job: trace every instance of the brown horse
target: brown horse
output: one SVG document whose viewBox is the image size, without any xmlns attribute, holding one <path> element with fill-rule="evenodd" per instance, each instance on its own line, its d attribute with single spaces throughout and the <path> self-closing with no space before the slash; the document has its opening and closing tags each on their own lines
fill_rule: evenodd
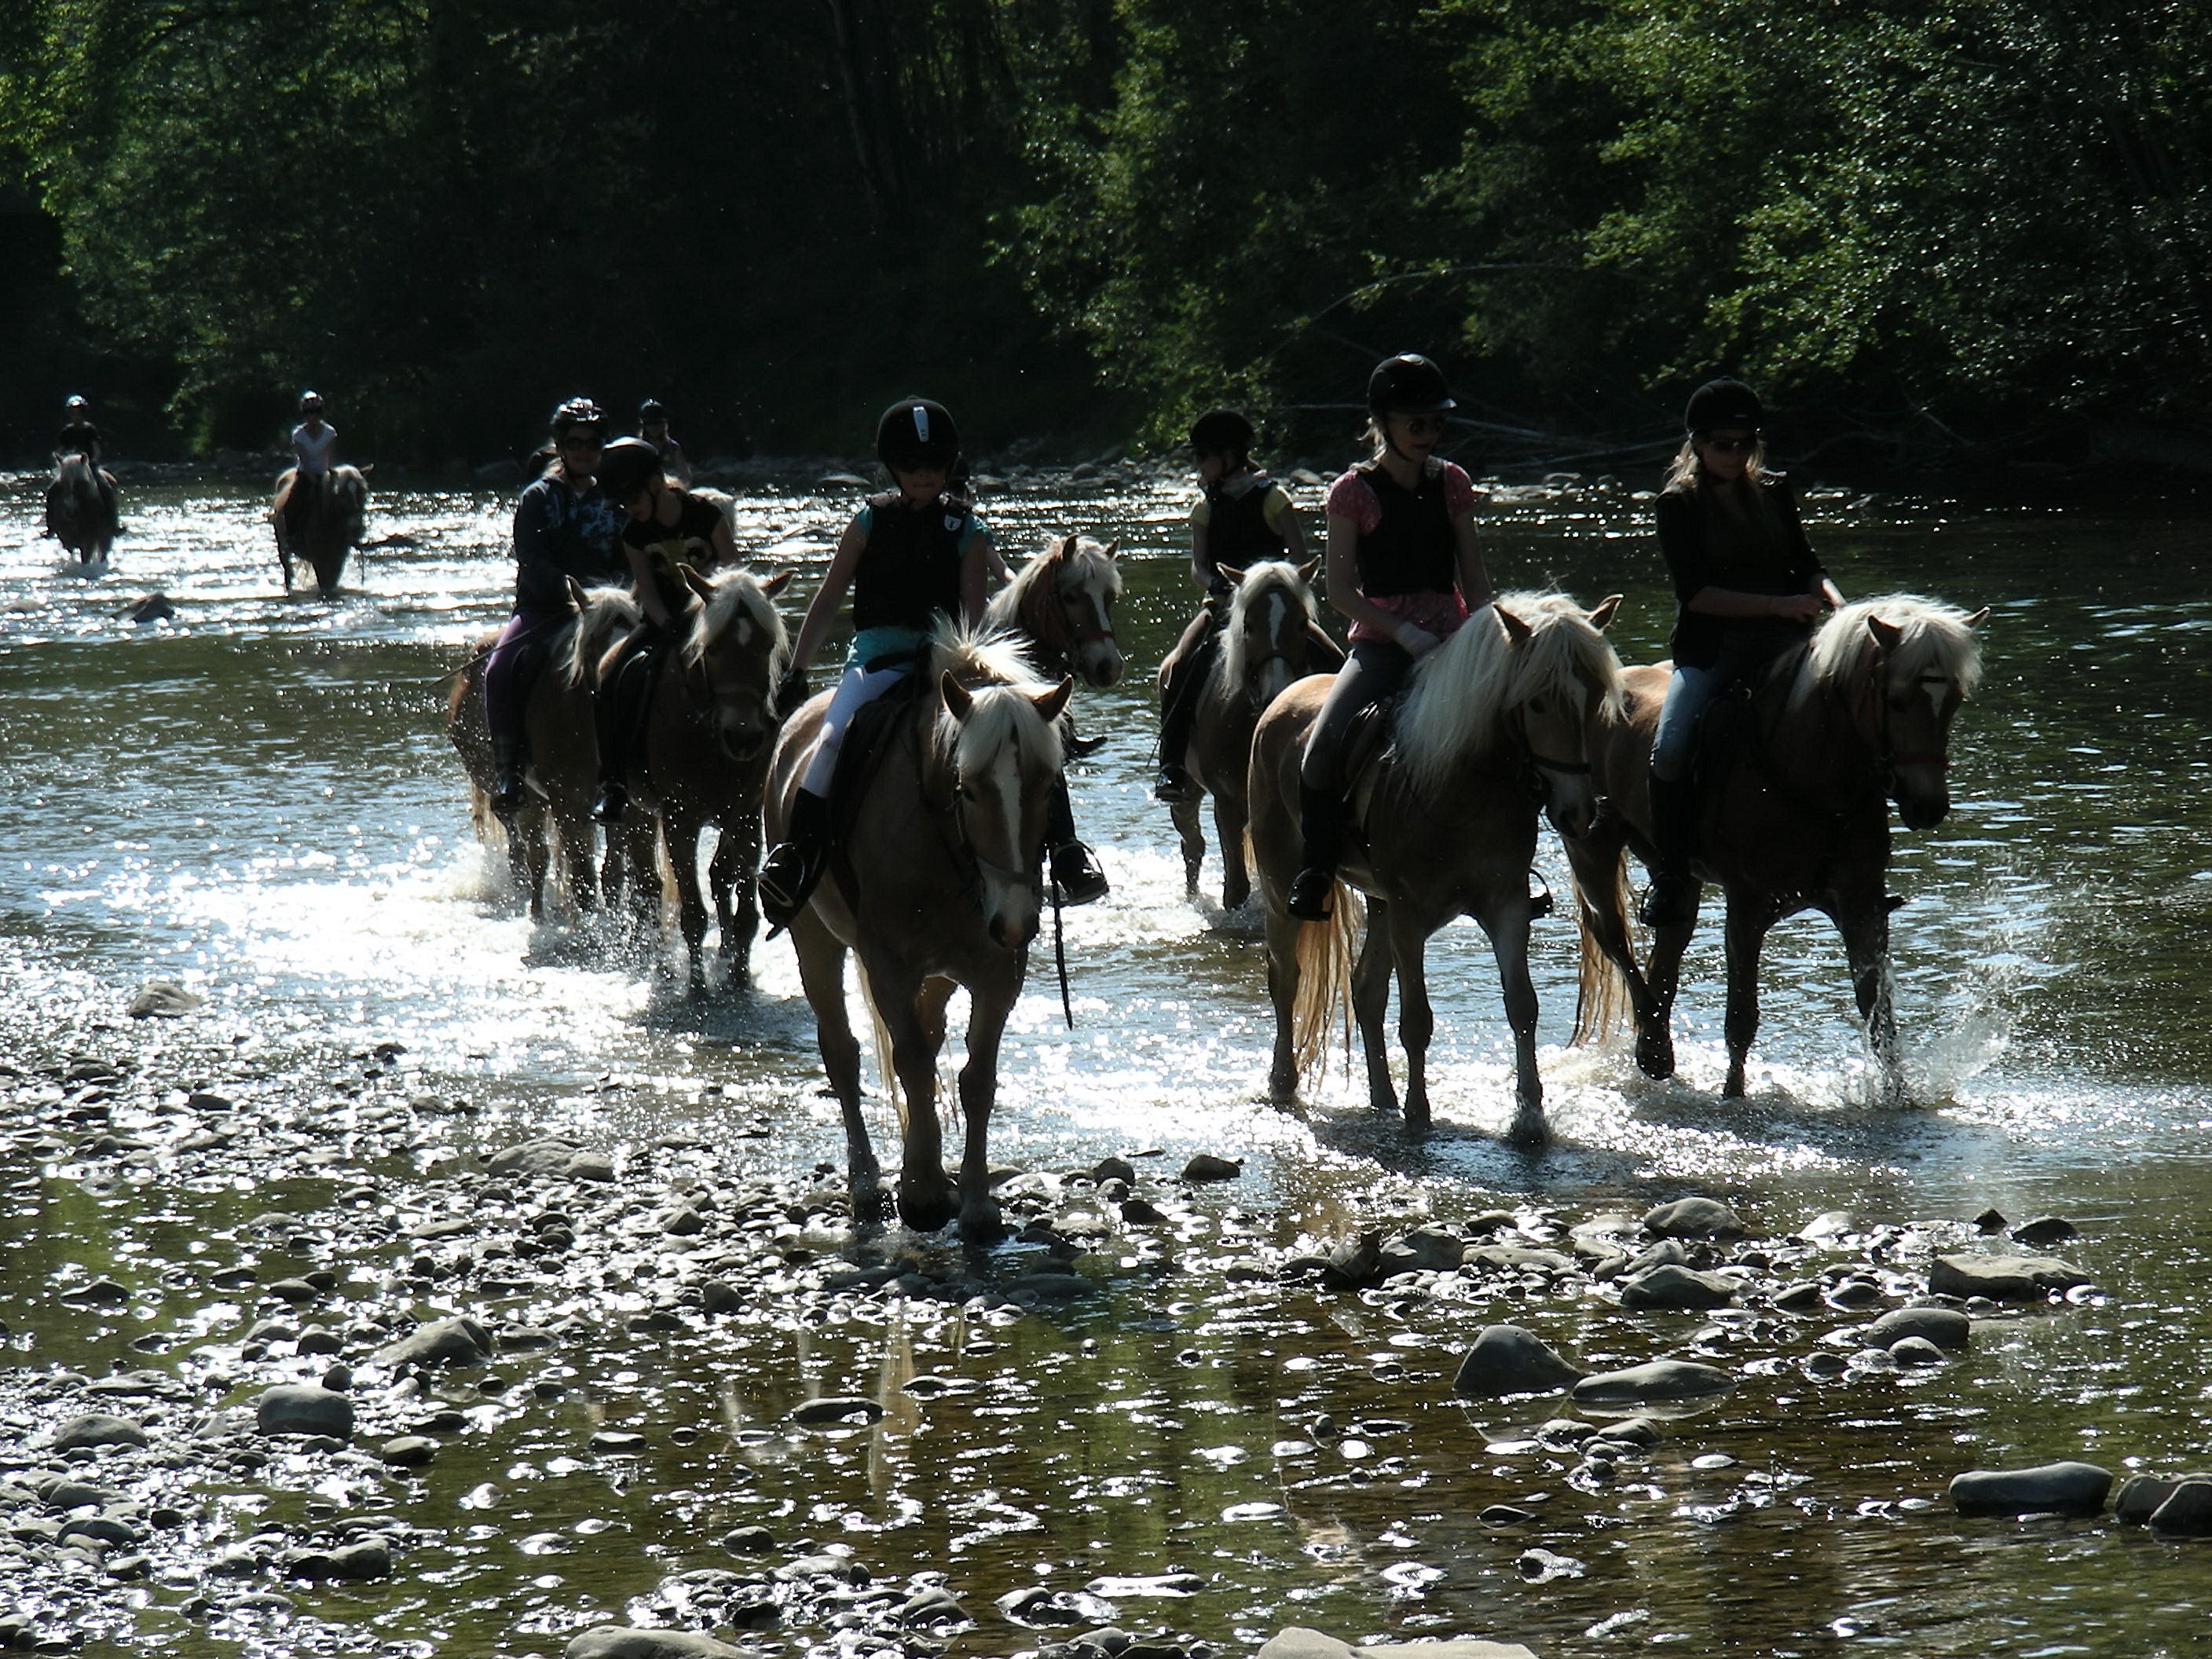
<svg viewBox="0 0 2212 1659">
<path fill-rule="evenodd" d="M 1893 1008 L 1887 995 L 1889 799 L 1909 829 L 1931 828 L 1948 812 L 1948 738 L 1955 713 L 1979 679 L 1979 649 L 1972 631 L 1983 618 L 1915 595 L 1891 595 L 1845 605 L 1753 698 L 1743 739 L 1706 762 L 1719 771 L 1699 781 L 1697 877 L 1718 882 L 1725 896 L 1727 1097 L 1745 1092 L 1745 1062 L 1758 1025 L 1758 963 L 1765 936 L 1777 921 L 1810 908 L 1827 915 L 1842 933 L 1856 1003 L 1890 1100 L 1902 1102 Z M 1638 1064 L 1652 1077 L 1671 1077 L 1675 1063 L 1669 1021 L 1682 957 L 1695 925 L 1656 932 L 1648 963 L 1639 968 L 1630 945 L 1625 851 L 1650 859 L 1648 759 L 1669 672 L 1666 665 L 1627 670 L 1622 705 L 1599 711 L 1590 740 L 1607 810 L 1595 832 L 1568 847 L 1580 903 L 1583 954 L 1576 1039 L 1607 1033 L 1616 1024 L 1624 992 L 1635 1020 Z"/>
<path fill-rule="evenodd" d="M 596 835 L 588 814 L 596 786 L 596 744 L 591 691 L 597 665 L 611 642 L 636 622 L 640 613 L 623 590 L 601 590 L 588 595 L 572 586 L 572 600 L 580 614 L 551 636 L 544 665 L 528 688 L 523 714 L 526 762 L 523 805 L 502 825 L 512 880 L 526 896 L 532 921 L 544 922 L 544 884 L 557 845 L 568 900 L 579 911 L 594 908 L 600 891 Z M 484 635 L 453 684 L 448 703 L 448 732 L 471 781 L 471 817 L 480 841 L 489 841 L 495 820 L 488 806 L 495 776 L 485 721 L 483 677 L 495 632 Z"/>
<path fill-rule="evenodd" d="M 859 1051 L 845 1009 L 844 962 L 854 952 L 900 1107 L 903 1144 L 896 1207 L 909 1227 L 934 1231 L 957 1214 L 963 1237 L 987 1240 L 1000 1232 L 999 1206 L 991 1191 L 987 1144 L 1002 1030 L 1019 993 L 1043 900 L 1045 823 L 1063 757 L 1057 724 L 1073 688 L 1072 678 L 1048 687 L 1031 675 L 1012 641 L 957 632 L 937 638 L 921 687 L 895 713 L 855 800 L 839 804 L 840 839 L 826 874 L 791 927 L 805 994 L 815 1015 L 824 1067 L 843 1112 L 855 1217 L 882 1215 L 881 1174 L 861 1115 Z M 945 1041 L 946 1006 L 957 986 L 970 994 L 966 1057 L 957 1087 L 967 1132 L 956 1193 L 945 1171 L 936 1105 L 938 1056 Z M 766 798 L 769 835 L 781 835 L 829 699 L 817 696 L 789 720 L 777 744 Z"/>
<path fill-rule="evenodd" d="M 118 531 L 118 513 L 112 479 L 102 488 L 105 475 L 97 472 L 86 454 L 74 451 L 58 458 L 54 477 L 46 491 L 45 511 L 46 530 L 83 566 L 107 561 Z"/>
<path fill-rule="evenodd" d="M 286 471 L 279 479 L 271 514 L 286 592 L 292 592 L 295 558 L 306 562 L 313 570 L 319 592 L 326 598 L 337 590 L 347 556 L 363 541 L 368 486 L 363 470 L 342 465 L 303 482 L 295 469 Z"/>
<path fill-rule="evenodd" d="M 1072 535 L 1048 542 L 1046 552 L 1029 561 L 989 602 L 984 620 L 990 629 L 1026 635 L 1030 659 L 1044 674 L 1073 673 L 1094 690 L 1109 687 L 1120 680 L 1126 665 L 1114 633 L 1111 611 L 1123 587 L 1117 562 L 1118 541 L 1101 544 L 1089 538 Z"/>
<path fill-rule="evenodd" d="M 1246 855 L 1246 790 L 1253 731 L 1261 714 L 1285 688 L 1311 672 L 1334 672 L 1342 657 L 1319 631 L 1317 605 L 1310 585 L 1320 561 L 1299 566 L 1279 561 L 1258 562 L 1242 570 L 1222 567 L 1219 574 L 1235 585 L 1222 628 L 1220 645 L 1203 682 L 1180 694 L 1196 699 L 1190 742 L 1183 756 L 1161 758 L 1183 766 L 1200 791 L 1212 796 L 1215 829 L 1224 868 L 1223 907 L 1233 910 L 1244 904 L 1251 891 Z M 1170 806 L 1186 872 L 1187 892 L 1196 895 L 1206 846 L 1197 799 Z M 1164 689 L 1171 669 L 1164 662 L 1160 673 Z"/>
<path fill-rule="evenodd" d="M 709 579 L 684 565 L 680 569 L 693 593 L 644 708 L 625 783 L 634 811 L 625 816 L 622 864 L 635 899 L 657 903 L 659 885 L 645 879 L 653 866 L 653 830 L 658 823 L 672 872 L 690 988 L 702 991 L 707 910 L 699 884 L 698 843 L 708 823 L 720 830 L 714 865 L 725 972 L 732 982 L 743 981 L 759 918 L 753 888 L 761 847 L 760 798 L 777 726 L 773 694 L 788 653 L 788 636 L 774 600 L 792 579 L 788 570 L 761 582 L 741 570 L 726 570 Z"/>
<path fill-rule="evenodd" d="M 1328 921 L 1304 925 L 1287 915 L 1285 897 L 1300 864 L 1299 774 L 1305 739 L 1330 685 L 1327 677 L 1310 677 L 1285 691 L 1261 719 L 1254 739 L 1249 784 L 1253 841 L 1267 910 L 1268 987 L 1277 1020 L 1270 1088 L 1279 1100 L 1292 1098 L 1300 1076 L 1319 1069 L 1332 1012 L 1341 1012 L 1346 992 L 1362 1036 L 1371 1106 L 1387 1111 L 1397 1106 L 1384 1042 L 1383 1018 L 1394 968 L 1400 991 L 1400 1037 L 1407 1054 L 1406 1122 L 1418 1127 L 1430 1121 L 1425 1055 L 1435 1026 L 1424 974 L 1426 939 L 1459 915 L 1474 915 L 1492 943 L 1516 1054 L 1516 1112 L 1510 1134 L 1518 1145 L 1540 1145 L 1547 1137 L 1534 1038 L 1538 1011 L 1526 955 L 1533 908 L 1527 885 L 1540 806 L 1571 847 L 1597 817 L 1584 738 L 1589 717 L 1617 703 L 1619 665 L 1601 632 L 1619 604 L 1617 595 L 1588 613 L 1559 594 L 1504 594 L 1416 664 L 1396 714 L 1391 746 L 1363 771 L 1353 794 L 1352 822 L 1363 845 L 1344 859 Z M 1358 917 L 1346 885 L 1366 895 L 1366 934 L 1346 984 L 1344 963 Z"/>
</svg>

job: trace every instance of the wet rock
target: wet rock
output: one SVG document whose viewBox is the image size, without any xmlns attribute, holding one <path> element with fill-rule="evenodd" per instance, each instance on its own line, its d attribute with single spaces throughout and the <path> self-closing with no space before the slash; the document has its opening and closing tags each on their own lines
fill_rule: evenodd
<svg viewBox="0 0 2212 1659">
<path fill-rule="evenodd" d="M 1808 1280 L 1793 1283 L 1776 1291 L 1771 1298 L 1772 1306 L 1788 1311 L 1800 1311 L 1820 1304 L 1822 1299 L 1821 1289 L 1818 1282 Z"/>
<path fill-rule="evenodd" d="M 1182 1170 L 1181 1179 L 1187 1182 L 1205 1183 L 1226 1182 L 1242 1177 L 1243 1160 L 1227 1160 L 1211 1154 L 1200 1153 L 1193 1157 Z"/>
<path fill-rule="evenodd" d="M 1574 1386 L 1571 1394 L 1577 1404 L 1594 1406 L 1628 1405 L 1706 1397 L 1731 1390 L 1735 1382 L 1727 1371 L 1687 1361 L 1660 1360 L 1586 1377 Z"/>
<path fill-rule="evenodd" d="M 872 1425 L 882 1419 L 885 1410 L 877 1401 L 860 1396 L 829 1396 L 812 1399 L 801 1403 L 789 1413 L 787 1420 L 795 1425 L 821 1425 L 858 1419 Z"/>
<path fill-rule="evenodd" d="M 1973 1218 L 1973 1224 L 1979 1231 L 1986 1235 L 2002 1231 L 2008 1224 L 2006 1217 L 1992 1206 L 1984 1210 Z"/>
<path fill-rule="evenodd" d="M 1133 1187 L 1136 1181 L 1137 1173 L 1133 1165 L 1125 1158 L 1110 1156 L 1100 1160 L 1091 1173 L 1093 1182 L 1102 1185 L 1110 1180 L 1119 1180 Z"/>
<path fill-rule="evenodd" d="M 380 1449 L 380 1455 L 384 1463 L 398 1468 L 416 1468 L 426 1465 L 434 1460 L 439 1449 L 437 1443 L 422 1435 L 398 1436 L 386 1441 Z"/>
<path fill-rule="evenodd" d="M 2212 1482 L 2212 1473 L 2196 1473 L 2168 1477 L 2138 1474 L 2130 1477 L 2122 1486 L 2113 1504 L 2114 1519 L 2128 1525 L 2147 1524 L 2154 1512 L 2185 1482 Z"/>
<path fill-rule="evenodd" d="M 698 1632 L 604 1626 L 589 1629 L 571 1638 L 564 1650 L 565 1659 L 748 1659 L 744 1650 Z"/>
<path fill-rule="evenodd" d="M 1096 1282 L 1079 1273 L 1041 1272 L 1019 1275 L 1007 1283 L 1005 1294 L 1015 1301 L 1066 1300 L 1096 1296 L 1102 1287 Z"/>
<path fill-rule="evenodd" d="M 643 1451 L 648 1443 L 646 1435 L 636 1431 L 603 1429 L 594 1432 L 586 1442 L 591 1449 L 600 1452 L 620 1453 Z"/>
<path fill-rule="evenodd" d="M 1285 1263 L 1280 1276 L 1291 1280 L 1312 1278 L 1327 1289 L 1342 1291 L 1361 1289 L 1377 1281 L 1382 1273 L 1381 1237 L 1379 1231 L 1369 1231 L 1349 1241 L 1336 1244 L 1323 1254 L 1296 1257 Z"/>
<path fill-rule="evenodd" d="M 1737 1282 L 1721 1274 L 1700 1272 L 1680 1265 L 1664 1264 L 1652 1267 L 1622 1285 L 1621 1306 L 1632 1310 L 1703 1310 L 1733 1305 L 1736 1300 Z"/>
<path fill-rule="evenodd" d="M 2039 1250 L 2080 1237 L 2078 1229 L 2069 1220 L 2057 1217 L 2047 1217 L 2033 1220 L 2012 1230 L 2011 1237 L 2014 1242 Z"/>
<path fill-rule="evenodd" d="M 313 1385 L 281 1385 L 265 1391 L 255 1403 L 256 1430 L 264 1436 L 294 1435 L 327 1436 L 343 1442 L 351 1439 L 355 1420 L 355 1406 L 347 1395 Z"/>
<path fill-rule="evenodd" d="M 724 1535 L 721 1540 L 722 1547 L 732 1553 L 741 1555 L 760 1555 L 772 1553 L 777 1547 L 774 1535 L 767 1528 L 755 1525 L 737 1528 Z"/>
<path fill-rule="evenodd" d="M 1831 1243 L 1848 1237 L 1860 1229 L 1857 1218 L 1849 1211 L 1829 1211 L 1818 1215 L 1800 1229 L 1795 1237 L 1801 1242 L 1817 1243 Z"/>
<path fill-rule="evenodd" d="M 58 1299 L 68 1305 L 82 1307 L 118 1306 L 128 1302 L 131 1295 L 128 1288 L 111 1278 L 104 1278 L 62 1291 Z"/>
<path fill-rule="evenodd" d="M 1970 1346 L 1972 1322 L 1965 1313 L 1943 1308 L 1915 1305 L 1893 1310 L 1873 1322 L 1863 1334 L 1869 1346 L 1892 1347 L 1905 1338 L 1920 1338 L 1949 1352 L 1963 1352 Z"/>
<path fill-rule="evenodd" d="M 1916 1368 L 1933 1367 L 1947 1363 L 1948 1357 L 1942 1348 L 1926 1338 L 1916 1335 L 1902 1337 L 1887 1349 L 1889 1356 L 1898 1365 Z"/>
<path fill-rule="evenodd" d="M 1826 1304 L 1843 1311 L 1850 1311 L 1867 1309 L 1878 1304 L 1886 1298 L 1881 1285 L 1867 1278 L 1852 1277 L 1839 1280 L 1830 1287 L 1822 1298 Z"/>
<path fill-rule="evenodd" d="M 82 1447 L 94 1448 L 116 1445 L 143 1447 L 149 1443 L 145 1431 L 134 1420 L 109 1413 L 90 1412 L 67 1421 L 57 1431 L 51 1449 L 56 1452 L 65 1452 Z"/>
<path fill-rule="evenodd" d="M 1468 1244 L 1465 1240 L 1441 1228 L 1425 1225 L 1390 1243 L 1382 1249 L 1382 1263 L 1384 1274 L 1414 1271 L 1432 1273 L 1455 1272 L 1461 1265 Z"/>
<path fill-rule="evenodd" d="M 1521 1271 L 1532 1270 L 1554 1277 L 1576 1272 L 1577 1265 L 1573 1257 L 1559 1251 L 1533 1247 L 1497 1244 L 1472 1244 L 1463 1255 L 1462 1267 Z"/>
<path fill-rule="evenodd" d="M 132 1018 L 181 1018 L 202 1006 L 203 999 L 173 981 L 156 980 L 140 987 L 127 1006 L 127 1013 Z"/>
<path fill-rule="evenodd" d="M 2040 1300 L 2050 1292 L 2090 1282 L 2088 1274 L 2057 1258 L 1973 1255 L 1937 1256 L 1930 1268 L 1929 1285 L 1933 1293 L 1966 1297 L 1983 1297 L 1996 1301 Z"/>
<path fill-rule="evenodd" d="M 2155 1532 L 2172 1535 L 2200 1537 L 2212 1535 L 2212 1480 L 2196 1479 L 2181 1480 L 2149 1517 L 2149 1527 Z"/>
<path fill-rule="evenodd" d="M 471 1317 L 458 1316 L 434 1322 L 377 1352 L 376 1362 L 393 1370 L 407 1365 L 467 1365 L 481 1364 L 492 1358 L 498 1342 L 487 1328 Z"/>
<path fill-rule="evenodd" d="M 1654 1207 L 1642 1218 L 1646 1229 L 1661 1237 L 1733 1239 L 1746 1237 L 1747 1226 L 1727 1204 L 1709 1198 L 1692 1196 Z"/>
<path fill-rule="evenodd" d="M 1525 1581 L 1534 1583 L 1544 1583 L 1564 1578 L 1580 1578 L 1586 1571 L 1585 1564 L 1578 1559 L 1540 1548 L 1533 1548 L 1524 1552 L 1516 1561 L 1516 1569 Z M 1456 1644 L 1436 1644 L 1425 1645 L 1445 1646 Z M 1394 1654 L 1401 1650 L 1394 1648 Z"/>
<path fill-rule="evenodd" d="M 1959 1515 L 2004 1516 L 2042 1513 L 2092 1516 L 2101 1510 L 2113 1477 L 2108 1469 L 2082 1462 L 2065 1461 L 2017 1470 L 1972 1471 L 1954 1478 L 1948 1491 Z"/>
<path fill-rule="evenodd" d="M 1010 1591 L 996 1599 L 994 1604 L 1002 1617 L 1010 1622 L 1028 1628 L 1067 1626 L 1082 1623 L 1085 1616 L 1082 1610 L 1070 1603 L 1067 1598 L 1036 1584 Z"/>
<path fill-rule="evenodd" d="M 326 1551 L 299 1550 L 284 1556 L 280 1567 L 287 1577 L 321 1582 L 325 1581 L 369 1582 L 391 1577 L 393 1559 L 389 1544 L 380 1540 L 367 1540 Z"/>
<path fill-rule="evenodd" d="M 1284 1628 L 1261 1647 L 1255 1659 L 1350 1659 L 1355 1650 L 1351 1644 L 1307 1627 L 1292 1626 Z"/>
<path fill-rule="evenodd" d="M 908 1599 L 892 1616 L 898 1624 L 912 1627 L 933 1627 L 972 1622 L 956 1597 L 946 1589 L 933 1586 L 920 1590 Z"/>
<path fill-rule="evenodd" d="M 1584 1376 L 1531 1332 L 1516 1326 L 1506 1324 L 1485 1327 L 1466 1354 L 1451 1386 L 1455 1393 L 1481 1398 L 1526 1393 L 1549 1393 L 1573 1386 Z"/>
</svg>

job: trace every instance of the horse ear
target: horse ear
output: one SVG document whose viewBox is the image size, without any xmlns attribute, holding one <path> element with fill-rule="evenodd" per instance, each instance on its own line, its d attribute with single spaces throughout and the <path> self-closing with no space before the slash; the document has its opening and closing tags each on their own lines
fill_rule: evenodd
<svg viewBox="0 0 2212 1659">
<path fill-rule="evenodd" d="M 1049 562 L 1062 562 L 1077 540 L 1076 537 L 1072 534 L 1065 537 L 1048 539 L 1044 557 Z"/>
<path fill-rule="evenodd" d="M 1117 559 L 1120 544 L 1118 537 L 1107 541 L 1102 550 L 1103 556 L 1109 561 Z"/>
<path fill-rule="evenodd" d="M 956 720 L 964 720 L 972 709 L 974 700 L 971 693 L 961 684 L 949 670 L 940 674 L 939 694 L 945 706 Z"/>
<path fill-rule="evenodd" d="M 1310 586 L 1322 568 L 1322 560 L 1319 555 L 1297 567 L 1300 580 Z"/>
<path fill-rule="evenodd" d="M 1066 708 L 1075 685 L 1073 676 L 1065 676 L 1058 686 L 1048 692 L 1030 694 L 1030 700 L 1041 716 L 1048 723 L 1057 720 Z"/>
<path fill-rule="evenodd" d="M 1244 568 L 1233 567 L 1216 562 L 1216 573 L 1233 584 L 1241 586 L 1245 578 L 1246 571 Z"/>
<path fill-rule="evenodd" d="M 678 570 L 686 584 L 702 602 L 709 599 L 714 592 L 712 584 L 688 563 L 678 562 Z"/>
<path fill-rule="evenodd" d="M 1510 611 L 1494 604 L 1492 608 L 1510 639 L 1515 645 L 1523 644 L 1533 636 L 1534 629 L 1529 623 Z"/>
<path fill-rule="evenodd" d="M 572 575 L 565 580 L 571 607 L 580 611 L 586 609 L 588 602 L 585 590 Z"/>
<path fill-rule="evenodd" d="M 1616 593 L 1607 598 L 1596 607 L 1588 613 L 1588 619 L 1592 627 L 1601 631 L 1610 624 L 1625 597 Z"/>
<path fill-rule="evenodd" d="M 1985 622 L 1990 612 L 1990 607 L 1985 606 L 1965 618 L 1964 624 L 1969 630 L 1977 629 Z"/>
<path fill-rule="evenodd" d="M 787 568 L 757 584 L 763 595 L 771 598 L 777 596 L 787 586 L 793 579 L 795 573 Z"/>
<path fill-rule="evenodd" d="M 1879 617 L 1869 614 L 1866 617 L 1867 629 L 1881 650 L 1886 653 L 1894 651 L 1902 641 L 1903 629 Z"/>
</svg>

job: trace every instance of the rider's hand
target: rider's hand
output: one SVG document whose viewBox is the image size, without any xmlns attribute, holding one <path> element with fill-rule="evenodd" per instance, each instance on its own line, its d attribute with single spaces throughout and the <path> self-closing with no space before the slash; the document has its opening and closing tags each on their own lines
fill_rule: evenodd
<svg viewBox="0 0 2212 1659">
<path fill-rule="evenodd" d="M 1440 642 L 1437 635 L 1411 622 L 1401 622 L 1393 629 L 1393 637 L 1396 643 L 1410 655 L 1417 659 L 1436 648 Z"/>
<path fill-rule="evenodd" d="M 1825 599 L 1815 592 L 1779 596 L 1774 601 L 1774 616 L 1793 622 L 1808 622 L 1817 617 L 1825 606 Z"/>
<path fill-rule="evenodd" d="M 805 702 L 809 694 L 805 674 L 803 669 L 793 668 L 787 672 L 779 681 L 775 691 L 775 708 L 779 718 L 787 718 Z"/>
</svg>

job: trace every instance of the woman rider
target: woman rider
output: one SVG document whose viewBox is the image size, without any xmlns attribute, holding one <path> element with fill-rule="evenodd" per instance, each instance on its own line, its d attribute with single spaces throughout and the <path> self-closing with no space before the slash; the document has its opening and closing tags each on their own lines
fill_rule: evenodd
<svg viewBox="0 0 2212 1659">
<path fill-rule="evenodd" d="M 1418 658 L 1431 651 L 1493 598 L 1472 521 L 1475 501 L 1472 482 L 1461 468 L 1431 453 L 1443 433 L 1447 412 L 1456 406 L 1441 370 L 1422 355 L 1401 353 L 1376 366 L 1368 385 L 1371 458 L 1338 477 L 1326 496 L 1328 599 L 1350 621 L 1350 652 L 1316 717 L 1304 754 L 1299 781 L 1303 860 L 1286 899 L 1288 914 L 1303 921 L 1326 920 L 1341 847 L 1345 783 L 1339 775 L 1341 746 L 1354 716 L 1397 689 Z"/>
<path fill-rule="evenodd" d="M 1176 804 L 1196 799 L 1196 784 L 1182 763 L 1195 722 L 1200 696 L 1218 651 L 1219 611 L 1233 587 L 1218 567 L 1241 568 L 1258 561 L 1286 558 L 1298 563 L 1305 558 L 1304 534 L 1287 493 L 1249 458 L 1257 434 L 1248 418 L 1237 410 L 1217 407 L 1201 415 L 1188 431 L 1202 495 L 1191 513 L 1192 574 L 1206 603 L 1188 626 L 1162 665 L 1160 767 L 1153 794 L 1162 803 Z"/>
<path fill-rule="evenodd" d="M 672 484 L 665 474 L 665 458 L 648 438 L 623 437 L 606 446 L 596 471 L 599 489 L 610 503 L 627 516 L 620 537 L 642 619 L 614 649 L 603 666 L 594 704 L 599 787 L 591 816 L 602 823 L 617 823 L 627 804 L 626 780 L 630 752 L 678 618 L 693 599 L 678 566 L 704 573 L 737 560 L 728 520 L 717 509 Z"/>
<path fill-rule="evenodd" d="M 854 635 L 842 674 L 823 720 L 821 733 L 794 796 L 787 839 L 770 850 L 760 872 L 758 890 L 763 914 L 774 927 L 787 927 L 809 897 L 826 864 L 832 833 L 829 796 L 842 740 L 858 709 L 900 684 L 923 660 L 931 627 L 940 616 L 974 623 L 982 615 L 995 559 L 989 537 L 966 500 L 945 493 L 961 449 L 950 412 L 933 400 L 910 397 L 886 409 L 877 427 L 877 452 L 897 488 L 871 497 L 846 528 L 802 623 L 778 697 L 780 709 L 789 714 L 805 696 L 805 670 L 831 629 L 848 590 L 852 592 Z M 1047 832 L 1054 878 L 1067 903 L 1086 902 L 1103 895 L 1107 884 L 1086 848 L 1075 840 L 1063 782 Z"/>
<path fill-rule="evenodd" d="M 517 568 L 514 611 L 486 661 L 483 680 L 485 710 L 495 777 L 490 805 L 495 815 L 511 815 L 523 802 L 523 708 L 516 672 L 533 646 L 543 646 L 573 614 L 568 587 L 570 579 L 587 586 L 616 580 L 622 573 L 617 547 L 622 520 L 617 510 L 595 487 L 594 474 L 604 446 L 605 416 L 591 399 L 575 397 L 555 410 L 550 427 L 556 465 L 520 492 L 514 519 L 514 549 Z"/>
<path fill-rule="evenodd" d="M 1741 381 L 1722 378 L 1701 386 L 1689 399 L 1685 419 L 1687 435 L 1654 510 L 1657 536 L 1680 606 L 1670 644 L 1673 665 L 1650 758 L 1653 854 L 1652 879 L 1638 915 L 1647 927 L 1687 927 L 1695 921 L 1697 884 L 1690 867 L 1694 851 L 1696 811 L 1692 771 L 1700 718 L 1716 696 L 1732 684 L 1756 678 L 1775 658 L 1802 645 L 1824 606 L 1840 606 L 1844 600 L 1808 547 L 1791 486 L 1764 465 L 1762 404 Z"/>
</svg>

